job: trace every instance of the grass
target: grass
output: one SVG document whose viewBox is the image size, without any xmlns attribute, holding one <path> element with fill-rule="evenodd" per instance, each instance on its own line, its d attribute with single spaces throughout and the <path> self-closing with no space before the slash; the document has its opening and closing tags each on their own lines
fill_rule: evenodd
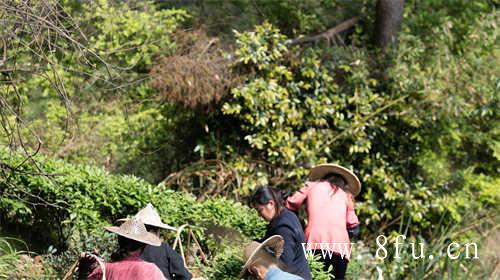
<svg viewBox="0 0 500 280">
<path fill-rule="evenodd" d="M 40 257 L 33 259 L 30 253 L 27 249 L 25 251 L 16 249 L 22 246 L 27 248 L 27 245 L 22 241 L 14 238 L 4 237 L 0 237 L 0 279 L 46 279 L 48 270 L 45 270 Z"/>
<path fill-rule="evenodd" d="M 17 251 L 12 244 L 13 242 L 18 240 L 13 239 L 4 237 L 0 237 L 0 279 L 8 279 L 14 270 L 15 272 L 20 256 L 22 253 L 21 251 Z"/>
</svg>

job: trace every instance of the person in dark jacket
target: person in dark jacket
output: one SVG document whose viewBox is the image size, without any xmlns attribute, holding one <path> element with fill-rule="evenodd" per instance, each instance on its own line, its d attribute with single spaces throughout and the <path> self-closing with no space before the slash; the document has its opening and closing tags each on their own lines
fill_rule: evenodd
<svg viewBox="0 0 500 280">
<path fill-rule="evenodd" d="M 168 244 L 163 242 L 159 247 L 151 246 L 146 246 L 141 256 L 143 260 L 154 263 L 158 266 L 164 275 L 167 279 L 176 280 L 188 280 L 192 278 L 191 273 L 185 268 L 183 260 L 179 254 L 174 250 Z M 151 233 L 155 234 L 159 237 L 160 228 L 146 224 L 146 229 Z"/>
<path fill-rule="evenodd" d="M 283 237 L 284 243 L 283 253 L 280 257 L 281 262 L 286 266 L 286 271 L 295 274 L 307 280 L 312 280 L 308 264 L 304 253 L 303 244 L 305 244 L 305 239 L 302 227 L 296 215 L 284 206 L 285 200 L 284 196 L 280 190 L 273 188 L 265 187 L 261 187 L 253 194 L 250 200 L 251 207 L 256 209 L 260 216 L 269 222 L 265 236 L 262 240 L 269 238 L 274 235 L 279 235 Z"/>
<path fill-rule="evenodd" d="M 192 278 L 192 274 L 185 268 L 185 263 L 181 256 L 166 243 L 163 242 L 161 245 L 156 247 L 147 245 L 142 252 L 141 257 L 144 261 L 150 262 L 156 264 L 160 269 L 165 277 L 170 280 L 189 280 Z M 160 229 L 176 230 L 176 229 L 162 222 L 158 213 L 151 203 L 147 205 L 147 206 L 139 211 L 135 217 L 140 220 L 145 224 L 147 231 L 158 237 L 160 236 Z"/>
</svg>

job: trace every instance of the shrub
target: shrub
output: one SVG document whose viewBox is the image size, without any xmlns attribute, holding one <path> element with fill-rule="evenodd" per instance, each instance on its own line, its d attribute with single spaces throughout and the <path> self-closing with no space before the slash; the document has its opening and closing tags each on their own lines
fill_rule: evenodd
<svg viewBox="0 0 500 280">
<path fill-rule="evenodd" d="M 66 248 L 68 238 L 78 238 L 79 233 L 101 231 L 103 226 L 135 212 L 149 202 L 156 206 L 165 222 L 178 227 L 186 223 L 201 228 L 205 222 L 210 221 L 219 224 L 229 226 L 251 237 L 261 235 L 264 229 L 264 223 L 255 212 L 242 204 L 223 199 L 211 199 L 204 203 L 197 203 L 193 196 L 168 189 L 165 185 L 154 186 L 138 178 L 130 176 L 109 175 L 104 169 L 82 165 L 73 165 L 57 160 L 37 156 L 33 161 L 11 170 L 5 180 L 1 181 L 3 194 L 0 200 L 0 212 L 4 220 L 19 227 L 31 227 L 30 232 L 37 232 L 48 239 L 47 245 L 57 241 L 60 248 Z M 22 156 L 10 153 L 5 149 L 0 149 L 0 161 L 9 166 L 14 167 L 24 160 Z M 199 237 L 203 241 L 202 230 L 197 230 Z M 49 220 L 53 222 L 49 228 L 45 222 Z M 48 176 L 39 175 L 40 171 Z"/>
</svg>

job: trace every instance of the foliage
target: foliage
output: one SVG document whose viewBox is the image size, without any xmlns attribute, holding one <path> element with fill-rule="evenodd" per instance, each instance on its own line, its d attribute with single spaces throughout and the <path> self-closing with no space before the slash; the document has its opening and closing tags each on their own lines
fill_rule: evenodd
<svg viewBox="0 0 500 280">
<path fill-rule="evenodd" d="M 26 244 L 19 240 L 6 237 L 0 237 L 0 279 L 45 279 L 50 278 L 54 271 L 53 271 L 51 267 L 44 267 L 41 262 L 41 258 L 37 257 L 33 258 L 29 251 L 20 251 L 15 245 L 26 248 Z"/>
<path fill-rule="evenodd" d="M 19 254 L 12 246 L 9 242 L 9 240 L 3 237 L 1 238 L 0 239 L 0 278 L 8 278 L 9 274 L 13 271 L 14 271 L 18 260 Z"/>
<path fill-rule="evenodd" d="M 312 279 L 319 280 L 327 280 L 331 279 L 330 270 L 331 272 L 331 266 L 328 271 L 324 271 L 324 265 L 320 260 L 320 256 L 318 255 L 312 256 L 314 255 L 307 255 L 307 259 L 310 269 Z"/>
<path fill-rule="evenodd" d="M 41 253 L 52 243 L 60 250 L 48 258 L 49 265 L 60 272 L 80 250 L 88 250 L 97 242 L 112 247 L 114 240 L 98 234 L 103 225 L 130 214 L 150 201 L 157 206 L 166 222 L 176 226 L 191 223 L 213 263 L 199 266 L 209 277 L 225 279 L 238 272 L 237 248 L 224 248 L 215 237 L 204 235 L 204 229 L 215 223 L 250 238 L 262 236 L 265 223 L 241 203 L 257 186 L 270 185 L 290 189 L 300 188 L 311 166 L 323 162 L 336 162 L 353 169 L 363 182 L 362 192 L 357 199 L 356 210 L 362 223 L 363 257 L 352 259 L 348 272 L 351 278 L 369 278 L 377 265 L 393 278 L 457 277 L 461 274 L 486 276 L 476 262 L 446 262 L 445 258 L 415 262 L 408 258 L 395 262 L 378 262 L 373 259 L 374 237 L 381 233 L 391 238 L 401 233 L 436 248 L 448 243 L 450 227 L 460 233 L 452 238 L 474 241 L 499 222 L 484 222 L 499 212 L 500 198 L 498 194 L 500 159 L 498 80 L 498 14 L 494 0 L 405 1 L 405 13 L 398 43 L 382 51 L 374 49 L 370 41 L 375 1 L 269 1 L 256 4 L 252 1 L 199 2 L 157 1 L 153 2 L 104 0 L 87 2 L 67 0 L 30 3 L 17 1 L 1 3 L 5 27 L 1 34 L 6 58 L 1 61 L 0 99 L 3 130 L 0 141 L 15 151 L 25 150 L 23 155 L 0 148 L 0 210 L 2 231 L 24 232 L 24 238 Z M 289 39 L 326 30 L 340 21 L 362 14 L 359 24 L 336 37 L 332 45 L 317 44 L 291 47 Z M 322 278 L 318 262 L 311 263 L 315 278 Z M 179 32 L 187 24 L 193 31 Z M 42 155 L 28 156 L 39 148 Z M 56 226 L 47 230 L 47 220 Z M 48 27 L 40 18 L 54 24 Z M 470 227 L 480 232 L 471 235 Z"/>
<path fill-rule="evenodd" d="M 242 268 L 244 263 L 241 258 L 241 253 L 242 249 L 234 247 L 233 248 L 227 247 L 213 259 L 210 267 L 206 267 L 202 273 L 209 279 L 239 279 L 238 276 Z"/>
<path fill-rule="evenodd" d="M 267 161 L 271 167 L 263 169 L 247 164 L 250 174 L 266 173 L 269 178 L 274 170 L 282 170 L 281 188 L 299 188 L 309 166 L 323 162 L 335 162 L 352 168 L 360 176 L 364 187 L 357 204 L 357 211 L 364 226 L 364 234 L 373 237 L 380 233 L 397 234 L 408 223 L 408 236 L 419 236 L 428 242 L 435 239 L 431 231 L 463 221 L 465 214 L 474 211 L 479 215 L 498 212 L 499 197 L 491 191 L 491 187 L 498 184 L 497 173 L 500 161 L 497 156 L 498 134 L 498 51 L 494 46 L 498 36 L 496 25 L 498 14 L 486 1 L 476 10 L 470 2 L 456 1 L 464 13 L 441 22 L 430 30 L 432 40 L 419 36 L 424 24 L 418 16 L 412 17 L 413 6 L 409 5 L 399 44 L 385 55 L 358 45 L 327 48 L 289 49 L 286 45 L 286 40 L 277 29 L 266 23 L 247 33 L 236 33 L 238 48 L 236 60 L 250 69 L 245 83 L 231 91 L 233 98 L 224 104 L 222 112 L 239 120 L 242 132 L 241 141 L 245 140 L 250 146 L 252 159 Z M 444 13 L 460 13 L 456 7 L 449 9 L 435 3 Z M 481 14 L 474 21 L 466 15 L 472 11 Z M 405 274 L 412 269 L 398 264 Z M 468 38 L 468 44 L 463 44 L 460 38 Z M 240 190 L 244 192 L 253 188 L 244 186 Z"/>
<path fill-rule="evenodd" d="M 41 232 L 37 238 L 48 238 L 45 244 L 57 241 L 60 248 L 65 248 L 67 238 L 81 238 L 80 233 L 102 230 L 103 225 L 135 212 L 149 202 L 157 207 L 165 222 L 175 226 L 187 223 L 198 227 L 209 221 L 218 224 L 230 226 L 251 237 L 258 237 L 264 230 L 263 221 L 258 218 L 256 214 L 247 207 L 227 200 L 210 200 L 204 203 L 196 203 L 194 197 L 167 189 L 164 185 L 154 186 L 136 177 L 110 175 L 101 168 L 71 165 L 60 161 L 40 157 L 37 167 L 33 164 L 24 164 L 2 181 L 3 194 L 0 202 L 3 219 L 19 227 L 31 227 L 30 232 Z M 1 161 L 15 167 L 23 160 L 22 156 L 9 154 L 4 148 L 1 154 Z M 56 221 L 53 228 L 47 229 L 45 220 Z M 40 177 L 39 171 L 49 175 Z M 26 197 L 25 193 L 38 194 Z M 202 240 L 201 232 L 198 231 Z"/>
<path fill-rule="evenodd" d="M 55 10 L 67 16 L 58 18 L 61 25 L 68 26 L 70 34 L 69 41 L 79 43 L 78 51 L 71 49 L 71 45 L 54 40 L 54 44 L 58 43 L 57 53 L 43 48 L 39 52 L 46 52 L 50 63 L 41 61 L 35 71 L 26 74 L 15 72 L 11 78 L 16 83 L 14 88 L 8 83 L 0 85 L 1 94 L 8 96 L 19 95 L 19 100 L 11 98 L 11 105 L 19 110 L 19 119 L 9 110 L 1 111 L 8 115 L 9 128 L 19 124 L 19 129 L 2 135 L 0 141 L 15 148 L 24 147 L 39 149 L 46 154 L 78 163 L 103 165 L 109 170 L 137 174 L 152 182 L 160 181 L 170 169 L 182 160 L 177 160 L 172 151 L 185 155 L 189 154 L 184 147 L 175 147 L 177 137 L 189 137 L 171 133 L 172 130 L 190 120 L 190 114 L 179 113 L 175 106 L 161 104 L 154 96 L 155 91 L 149 83 L 149 73 L 157 57 L 173 54 L 177 46 L 172 35 L 189 16 L 184 10 L 176 9 L 157 10 L 153 3 L 140 1 L 117 2 L 104 0 L 92 2 L 65 1 L 63 5 L 44 10 Z M 28 64 L 37 62 L 32 56 L 18 54 L 16 64 Z M 17 36 L 18 44 L 34 41 L 26 31 L 26 36 Z M 47 40 L 52 40 L 51 34 L 42 33 L 38 36 L 48 36 Z M 172 159 L 165 163 L 164 158 Z"/>
<path fill-rule="evenodd" d="M 138 5 L 132 8 L 126 2 L 120 5 L 116 5 L 110 1 L 102 0 L 96 5 L 89 3 L 83 5 L 83 15 L 81 20 L 87 24 L 97 28 L 86 33 L 95 49 L 99 50 L 101 56 L 106 57 L 108 61 L 116 61 L 122 63 L 128 67 L 132 67 L 138 69 L 144 69 L 147 65 L 151 65 L 155 55 L 163 52 L 174 49 L 174 42 L 170 41 L 170 36 L 178 27 L 180 23 L 188 17 L 187 13 L 183 10 L 172 9 L 166 10 L 156 10 L 151 3 L 130 3 Z"/>
<path fill-rule="evenodd" d="M 45 267 L 50 268 L 54 271 L 54 278 L 59 278 L 63 276 L 74 262 L 81 252 L 91 252 L 96 253 L 95 251 L 97 250 L 98 255 L 105 260 L 110 260 L 110 256 L 118 247 L 116 235 L 107 231 L 101 232 L 86 232 L 84 231 L 79 234 L 73 236 L 68 241 L 68 249 L 63 251 L 59 251 L 55 248 L 49 248 L 53 250 L 47 250 L 42 256 Z"/>
<path fill-rule="evenodd" d="M 175 54 L 163 57 L 156 62 L 150 73 L 152 80 L 151 84 L 159 93 L 163 100 L 189 108 L 194 109 L 211 109 L 225 96 L 230 86 L 233 82 L 228 65 L 230 61 L 226 52 L 227 49 L 218 38 L 210 38 L 202 29 L 188 32 L 177 32 L 175 37 L 177 45 Z"/>
<path fill-rule="evenodd" d="M 488 219 L 483 219 L 483 221 L 474 221 L 470 218 L 474 215 L 467 213 L 465 222 L 448 226 L 442 226 L 438 228 L 432 233 L 433 239 L 426 240 L 420 236 L 412 236 L 404 242 L 400 249 L 400 259 L 394 257 L 395 251 L 389 251 L 389 258 L 382 260 L 376 260 L 376 266 L 380 268 L 384 277 L 392 279 L 435 279 L 442 278 L 467 279 L 473 276 L 481 279 L 489 279 L 494 273 L 495 268 L 491 265 L 482 266 L 481 259 L 486 257 L 484 251 L 495 250 L 494 248 L 481 248 L 480 236 L 488 236 L 488 232 L 481 227 L 474 226 L 483 223 L 493 225 L 498 223 L 498 218 Z M 424 247 L 424 257 L 420 257 L 420 246 Z M 394 243 L 395 235 L 389 238 Z M 415 246 L 415 253 L 413 253 L 413 246 Z M 466 263 L 466 269 L 463 268 Z"/>
<path fill-rule="evenodd" d="M 356 1 L 344 2 L 346 1 L 330 0 L 274 1 L 261 1 L 257 2 L 245 0 L 234 0 L 232 1 L 204 1 L 200 2 L 184 1 L 180 2 L 164 1 L 159 4 L 164 8 L 170 8 L 175 7 L 188 10 L 192 14 L 191 23 L 194 26 L 202 26 L 208 30 L 211 35 L 216 35 L 219 37 L 231 37 L 231 30 L 241 30 L 245 31 L 253 29 L 255 25 L 267 21 L 278 27 L 285 34 L 291 36 L 297 36 L 303 34 L 309 34 L 321 32 L 333 26 L 341 21 L 356 15 L 363 14 L 371 10 L 374 5 L 374 1 L 370 0 Z"/>
<path fill-rule="evenodd" d="M 465 209 L 497 205 L 482 194 L 491 192 L 486 174 L 494 174 L 499 159 L 470 156 L 486 149 L 493 151 L 497 144 L 494 119 L 498 112 L 497 108 L 498 100 L 494 83 L 478 82 L 482 93 L 480 101 L 468 92 L 475 86 L 463 87 L 464 80 L 476 80 L 469 76 L 479 73 L 490 82 L 495 76 L 495 63 L 489 64 L 497 54 L 490 51 L 489 37 L 497 34 L 492 24 L 496 17 L 491 15 L 475 24 L 483 33 L 469 31 L 476 36 L 485 36 L 480 46 L 468 45 L 471 49 L 465 58 L 436 52 L 447 52 L 445 40 L 440 48 L 413 47 L 412 43 L 406 43 L 404 33 L 398 53 L 405 54 L 395 57 L 388 74 L 394 76 L 388 81 L 379 81 L 372 74 L 370 55 L 366 50 L 341 47 L 333 49 L 335 55 L 326 62 L 320 58 L 326 54 L 320 49 L 305 50 L 298 59 L 281 57 L 286 39 L 266 23 L 254 31 L 261 34 L 236 35 L 240 48 L 238 61 L 254 68 L 255 74 L 243 85 L 232 90 L 233 99 L 224 104 L 224 113 L 236 116 L 241 122 L 244 138 L 259 155 L 275 166 L 286 170 L 285 177 L 298 180 L 306 174 L 305 168 L 319 162 L 338 162 L 346 166 L 353 166 L 366 185 L 359 208 L 362 219 L 374 230 L 394 219 L 407 218 L 420 225 L 415 233 L 433 225 L 444 212 L 451 216 L 444 222 L 459 221 Z M 449 79 L 449 73 L 457 73 L 461 78 Z M 467 161 L 462 158 L 464 148 L 468 148 Z M 474 126 L 479 126 L 483 137 L 479 137 Z M 456 59 L 456 62 L 440 62 L 444 59 Z M 445 67 L 436 72 L 435 64 Z M 404 213 L 401 217 L 394 216 L 394 213 Z M 478 205 L 470 204 L 472 197 Z M 474 67 L 474 71 L 468 71 L 466 67 Z M 482 114 L 483 118 L 477 119 L 476 114 Z M 417 151 L 408 142 L 418 146 Z M 440 192 L 443 187 L 450 191 Z M 408 80 L 411 71 L 413 78 Z"/>
</svg>

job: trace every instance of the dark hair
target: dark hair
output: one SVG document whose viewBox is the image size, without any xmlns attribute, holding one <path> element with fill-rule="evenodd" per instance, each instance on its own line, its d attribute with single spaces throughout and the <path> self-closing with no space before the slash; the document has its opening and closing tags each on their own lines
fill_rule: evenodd
<svg viewBox="0 0 500 280">
<path fill-rule="evenodd" d="M 269 201 L 273 201 L 275 205 L 276 212 L 274 217 L 277 217 L 285 207 L 285 202 L 290 193 L 286 191 L 275 188 L 267 187 L 259 187 L 255 192 L 250 199 L 250 207 L 255 208 L 256 205 L 266 205 Z"/>
<path fill-rule="evenodd" d="M 320 180 L 325 181 L 326 181 L 333 185 L 337 187 L 345 190 L 345 188 L 347 185 L 346 180 L 340 175 L 336 173 L 328 173 Z"/>
<path fill-rule="evenodd" d="M 148 232 L 156 233 L 161 230 L 159 229 L 161 228 L 151 225 L 145 224 L 145 227 Z"/>
<path fill-rule="evenodd" d="M 118 242 L 119 246 L 118 250 L 114 252 L 111 256 L 112 263 L 113 262 L 119 261 L 125 258 L 128 254 L 128 252 L 135 251 L 143 247 L 145 247 L 146 244 L 143 243 L 138 241 L 127 238 L 122 236 L 118 236 Z"/>
<path fill-rule="evenodd" d="M 321 178 L 316 181 L 329 182 L 333 190 L 333 193 L 336 193 L 339 188 L 343 190 L 345 190 L 347 185 L 346 180 L 340 175 L 336 173 L 330 172 L 332 173 L 328 173 Z"/>
</svg>

